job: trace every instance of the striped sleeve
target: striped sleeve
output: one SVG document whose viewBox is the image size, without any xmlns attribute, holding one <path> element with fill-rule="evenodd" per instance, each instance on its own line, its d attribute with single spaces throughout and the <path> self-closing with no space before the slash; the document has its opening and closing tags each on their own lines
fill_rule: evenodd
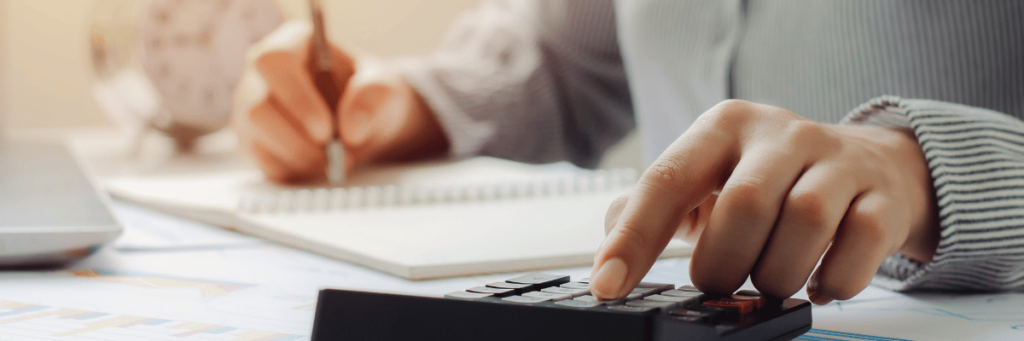
<svg viewBox="0 0 1024 341">
<path fill-rule="evenodd" d="M 393 64 L 406 81 L 421 95 L 437 117 L 449 140 L 453 157 L 487 155 L 525 162 L 540 163 L 567 160 L 583 167 L 595 167 L 605 151 L 634 128 L 632 102 L 615 32 L 614 9 L 610 0 L 590 1 L 537 0 L 531 1 L 491 1 L 482 1 L 478 7 L 455 20 L 438 50 L 430 54 L 395 60 Z"/>
<path fill-rule="evenodd" d="M 1024 122 L 995 111 L 944 102 L 901 98 L 887 96 L 874 99 L 850 113 L 842 123 L 878 125 L 913 129 L 924 152 L 932 175 L 939 211 L 941 239 L 931 263 L 921 263 L 897 254 L 882 263 L 874 280 L 874 284 L 895 290 L 956 290 L 987 291 L 1024 289 Z"/>
</svg>

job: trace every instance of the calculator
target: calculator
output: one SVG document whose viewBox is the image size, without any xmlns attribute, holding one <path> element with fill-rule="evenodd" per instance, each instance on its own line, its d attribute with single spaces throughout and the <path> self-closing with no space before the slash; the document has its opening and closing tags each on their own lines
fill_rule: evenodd
<svg viewBox="0 0 1024 341">
<path fill-rule="evenodd" d="M 692 286 L 641 282 L 624 300 L 602 301 L 590 294 L 588 278 L 571 281 L 569 276 L 531 273 L 503 281 L 449 293 L 439 298 L 328 289 L 320 290 L 311 340 L 430 340 L 473 341 L 596 340 L 676 341 L 689 340 L 786 340 L 798 337 L 812 328 L 811 305 L 807 300 L 772 298 L 751 290 L 742 290 L 729 295 L 704 294 Z"/>
</svg>

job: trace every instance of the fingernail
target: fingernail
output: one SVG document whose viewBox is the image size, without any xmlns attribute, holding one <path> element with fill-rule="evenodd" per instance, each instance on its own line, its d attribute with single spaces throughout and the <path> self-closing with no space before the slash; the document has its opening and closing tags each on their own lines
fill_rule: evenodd
<svg viewBox="0 0 1024 341">
<path fill-rule="evenodd" d="M 815 292 L 814 293 L 809 295 L 809 299 L 813 304 L 820 305 L 825 305 L 833 301 L 832 299 L 825 297 L 819 293 Z"/>
<path fill-rule="evenodd" d="M 818 290 L 818 282 L 813 275 L 808 282 L 807 287 L 808 297 L 811 302 L 818 305 L 824 305 L 829 303 L 833 300 L 821 294 Z"/>
<path fill-rule="evenodd" d="M 615 299 L 623 284 L 627 273 L 627 264 L 621 259 L 616 257 L 605 261 L 600 268 L 591 279 L 591 290 L 593 294 L 599 298 L 606 299 Z"/>
<path fill-rule="evenodd" d="M 330 140 L 332 133 L 331 128 L 329 123 L 325 122 L 314 122 L 310 124 L 309 131 L 313 138 L 319 141 L 325 141 Z"/>
</svg>

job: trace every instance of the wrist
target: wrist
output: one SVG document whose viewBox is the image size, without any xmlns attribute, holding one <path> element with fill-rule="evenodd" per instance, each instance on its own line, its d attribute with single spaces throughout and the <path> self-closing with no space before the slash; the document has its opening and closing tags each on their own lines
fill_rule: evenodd
<svg viewBox="0 0 1024 341">
<path fill-rule="evenodd" d="M 907 257 L 923 263 L 930 263 L 936 251 L 940 238 L 940 231 L 938 215 L 938 205 L 930 169 L 923 151 L 915 135 L 910 129 L 902 128 L 885 128 L 898 132 L 901 137 L 901 159 L 904 163 L 902 169 L 908 173 L 908 177 L 916 182 L 917 193 L 912 194 L 924 203 L 923 207 L 909 208 L 915 211 L 914 218 L 906 241 L 898 251 Z"/>
<path fill-rule="evenodd" d="M 890 184 L 890 190 L 896 191 L 903 200 L 892 204 L 900 206 L 900 210 L 904 217 L 902 226 L 892 226 L 906 231 L 906 236 L 902 243 L 895 246 L 893 252 L 899 253 L 911 259 L 924 263 L 930 262 L 937 248 L 939 237 L 938 208 L 931 173 L 922 149 L 911 129 L 885 127 L 870 125 L 836 125 L 837 131 L 848 138 L 875 151 L 876 155 L 882 155 L 888 159 L 887 163 L 894 166 L 878 170 L 885 172 L 898 172 L 894 178 L 903 180 Z"/>
</svg>

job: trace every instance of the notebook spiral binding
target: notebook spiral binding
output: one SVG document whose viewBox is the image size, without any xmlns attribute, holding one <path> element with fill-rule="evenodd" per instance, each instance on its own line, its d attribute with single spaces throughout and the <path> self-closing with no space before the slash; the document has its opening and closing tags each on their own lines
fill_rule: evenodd
<svg viewBox="0 0 1024 341">
<path fill-rule="evenodd" d="M 509 180 L 484 183 L 461 183 L 433 186 L 398 186 L 394 185 L 340 188 L 326 188 L 291 190 L 272 193 L 252 194 L 240 197 L 237 208 L 239 213 L 260 214 L 317 212 L 359 209 L 476 202 L 517 200 L 522 199 L 556 197 L 621 191 L 634 186 L 639 176 L 633 168 L 589 171 L 574 176 L 555 176 L 524 180 Z"/>
</svg>

